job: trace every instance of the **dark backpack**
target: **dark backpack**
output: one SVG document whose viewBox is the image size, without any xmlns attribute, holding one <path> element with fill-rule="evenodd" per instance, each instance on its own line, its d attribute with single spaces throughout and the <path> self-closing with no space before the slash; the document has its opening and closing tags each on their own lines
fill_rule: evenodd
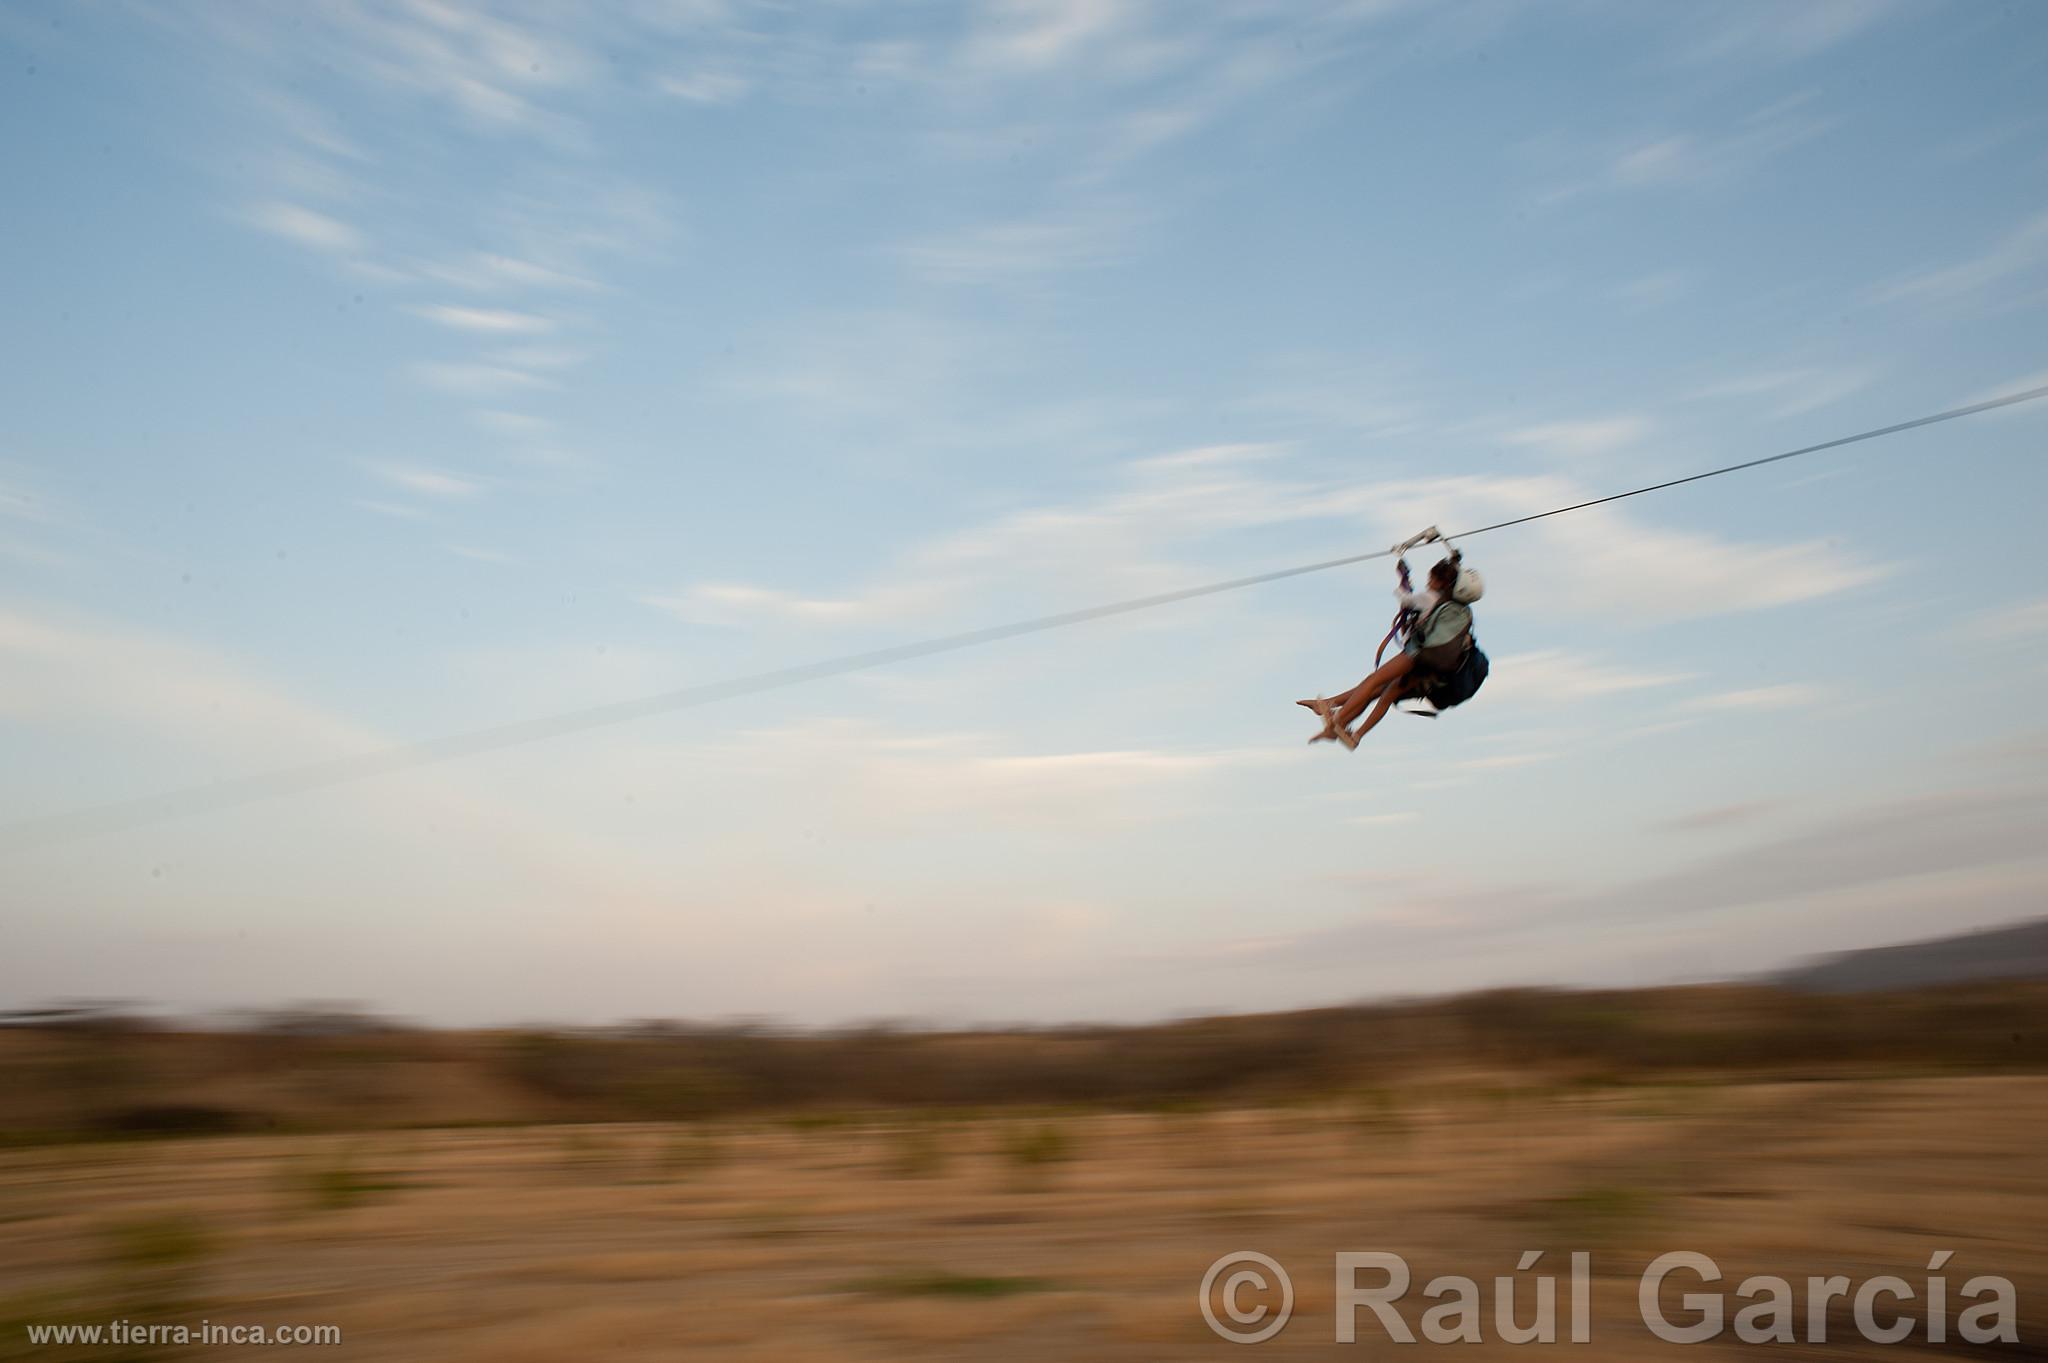
<svg viewBox="0 0 2048 1363">
<path fill-rule="evenodd" d="M 1468 637 L 1465 655 L 1458 665 L 1449 672 L 1429 672 L 1424 676 L 1419 694 L 1439 711 L 1453 707 L 1471 698 L 1483 684 L 1489 672 L 1489 663 L 1486 655 Z"/>
</svg>

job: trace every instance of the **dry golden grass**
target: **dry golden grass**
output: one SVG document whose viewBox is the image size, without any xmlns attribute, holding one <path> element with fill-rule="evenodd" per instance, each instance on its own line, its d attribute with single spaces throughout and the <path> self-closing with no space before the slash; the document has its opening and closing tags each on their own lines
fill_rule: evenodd
<svg viewBox="0 0 2048 1363">
<path fill-rule="evenodd" d="M 2024 1340 L 2036 1292 L 2048 1289 L 2047 1078 L 2018 1076 L 1509 1091 L 1469 1076 L 1355 1099 L 1190 1115 L 1062 1115 L 1060 1142 L 1019 1142 L 1017 1117 L 946 1123 L 919 1137 L 915 1170 L 904 1172 L 903 1120 L 689 1130 L 658 1124 L 190 1139 L 138 1144 L 45 1146 L 0 1155 L 0 1360 L 68 1356 L 25 1346 L 22 1320 L 105 1321 L 125 1309 L 138 1263 L 160 1254 L 190 1279 L 187 1319 L 341 1325 L 346 1344 L 312 1356 L 367 1360 L 774 1359 L 1057 1358 L 1246 1357 L 1208 1334 L 1195 1307 L 1196 1283 L 1223 1252 L 1258 1248 L 1292 1269 L 1297 1289 L 1295 1321 L 1251 1356 L 1356 1358 L 1374 1345 L 1333 1343 L 1333 1253 L 1388 1249 L 1409 1259 L 1419 1287 L 1432 1274 L 1510 1275 L 1522 1250 L 1593 1251 L 1595 1342 L 1573 1356 L 1635 1360 L 1664 1353 L 1711 1357 L 1733 1343 L 1684 1350 L 1655 1341 L 1634 1318 L 1635 1273 L 1657 1252 L 1691 1248 L 1714 1256 L 1729 1275 L 1892 1272 L 1921 1283 L 1932 1250 L 1956 1250 L 1952 1277 L 2001 1272 L 2020 1283 Z M 309 1196 L 306 1172 L 348 1170 L 349 1197 Z M 677 1140 L 716 1142 L 715 1161 L 667 1160 Z M 1468 1357 L 1520 1355 L 1489 1331 Z M 109 1257 L 113 1234 L 127 1235 L 127 1261 Z"/>
</svg>

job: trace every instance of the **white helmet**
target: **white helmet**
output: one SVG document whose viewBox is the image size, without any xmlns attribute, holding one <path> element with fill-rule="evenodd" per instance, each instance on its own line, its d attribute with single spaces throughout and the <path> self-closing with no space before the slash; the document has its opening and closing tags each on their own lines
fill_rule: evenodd
<svg viewBox="0 0 2048 1363">
<path fill-rule="evenodd" d="M 1476 603 L 1482 598 L 1484 591 L 1484 579 L 1476 570 L 1469 567 L 1459 566 L 1451 593 L 1453 599 L 1461 603 L 1468 604 Z"/>
</svg>

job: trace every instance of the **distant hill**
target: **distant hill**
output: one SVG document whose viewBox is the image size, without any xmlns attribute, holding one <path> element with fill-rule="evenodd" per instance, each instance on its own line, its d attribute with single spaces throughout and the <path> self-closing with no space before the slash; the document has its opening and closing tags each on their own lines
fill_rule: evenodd
<svg viewBox="0 0 2048 1363">
<path fill-rule="evenodd" d="M 1818 992 L 1842 993 L 1910 989 L 1989 979 L 2048 979 L 2048 918 L 2013 926 L 1828 956 L 1774 976 L 1775 982 L 1787 988 Z"/>
<path fill-rule="evenodd" d="M 1225 1106 L 1365 1103 L 1367 1124 L 1406 1123 L 1383 1106 L 1395 1085 L 1444 1094 L 1536 1095 L 1743 1078 L 2048 1072 L 2048 975 L 1883 994 L 1820 993 L 1761 981 L 1630 990 L 1499 989 L 1451 997 L 1130 1025 L 958 1031 L 878 1027 L 816 1031 L 650 1020 L 598 1028 L 447 1031 L 412 1029 L 332 1006 L 263 1010 L 185 1024 L 124 1014 L 118 1004 L 80 1002 L 0 1015 L 0 1157 L 14 1144 L 87 1138 L 539 1123 L 755 1121 L 780 1116 L 868 1121 L 878 1113 L 1023 1114 L 1081 1109 L 1192 1115 Z M 1963 968 L 1990 955 L 2009 968 L 2021 953 L 2010 932 L 1977 935 Z M 2023 939 L 2037 963 L 2048 958 L 2048 924 L 2032 925 Z M 1937 943 L 1847 957 L 1852 961 L 1945 949 Z"/>
</svg>

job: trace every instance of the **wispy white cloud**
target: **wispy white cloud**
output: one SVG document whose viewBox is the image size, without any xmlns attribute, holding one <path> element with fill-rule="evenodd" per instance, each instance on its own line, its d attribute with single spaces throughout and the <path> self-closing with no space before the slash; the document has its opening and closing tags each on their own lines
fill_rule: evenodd
<svg viewBox="0 0 2048 1363">
<path fill-rule="evenodd" d="M 958 37 L 905 36 L 853 44 L 827 42 L 840 83 L 849 78 L 898 86 L 941 102 L 946 116 L 920 142 L 946 160 L 1038 159 L 1061 167 L 1064 188 L 1099 187 L 1126 173 L 1131 164 L 1214 125 L 1254 96 L 1276 96 L 1303 104 L 1326 101 L 1363 75 L 1368 62 L 1345 61 L 1368 53 L 1386 60 L 1367 35 L 1389 29 L 1392 16 L 1428 16 L 1429 10 L 1402 0 L 1303 0 L 1282 10 L 1260 5 L 1168 7 L 1145 0 L 990 0 L 970 7 Z M 709 69 L 721 76 L 747 69 L 750 89 L 789 84 L 790 74 L 760 53 L 745 54 L 736 68 L 731 55 Z M 1452 30 L 1460 21 L 1454 17 L 1407 27 Z M 719 78 L 708 93 L 724 93 Z"/>
<path fill-rule="evenodd" d="M 474 479 L 430 468 L 392 463 L 376 463 L 369 466 L 370 472 L 384 481 L 410 492 L 443 499 L 470 497 L 481 490 L 483 484 Z"/>
<path fill-rule="evenodd" d="M 503 409 L 487 408 L 474 411 L 471 415 L 478 425 L 502 435 L 529 438 L 547 437 L 555 429 L 553 421 L 531 413 Z"/>
<path fill-rule="evenodd" d="M 1174 585 L 1173 554 L 1204 536 L 1299 519 L 1346 514 L 1317 508 L 1310 488 L 1254 473 L 1246 468 L 1276 457 L 1275 446 L 1203 446 L 1130 462 L 1125 483 L 1094 499 L 1022 510 L 909 547 L 879 578 L 852 594 L 812 594 L 730 582 L 644 596 L 643 601 L 689 619 L 738 623 L 752 617 L 853 625 L 891 619 L 938 618 L 994 583 L 1032 582 L 1040 592 L 1135 593 Z"/>
<path fill-rule="evenodd" d="M 1980 640 L 2005 641 L 2029 638 L 2048 633 L 2048 597 L 2034 600 L 2009 603 L 1973 612 L 1959 627 L 1965 636 Z"/>
<path fill-rule="evenodd" d="M 898 248 L 897 254 L 912 275 L 933 283 L 979 285 L 1024 279 L 1111 263 L 1124 251 L 1132 229 L 1127 214 L 1094 212 L 1031 220 L 984 224 L 947 235 L 920 239 Z"/>
<path fill-rule="evenodd" d="M 1069 604 L 1167 590 L 1218 575 L 1215 563 L 1233 536 L 1264 527 L 1328 522 L 1385 544 L 1425 523 L 1479 523 L 1583 501 L 1593 494 L 1571 480 L 1547 476 L 1366 482 L 1337 490 L 1272 469 L 1269 450 L 1255 445 L 1182 451 L 1129 463 L 1125 482 L 1093 497 L 1020 511 L 913 545 L 864 587 L 820 592 L 735 582 L 643 594 L 641 600 L 687 618 L 737 624 L 749 617 L 850 624 L 916 617 L 934 624 L 977 596 L 1000 588 L 1012 611 L 1020 581 Z M 1618 619 L 1668 620 L 1744 612 L 1826 597 L 1878 579 L 1884 570 L 1819 543 L 1753 544 L 1657 526 L 1610 505 L 1539 523 L 1494 582 L 1512 582 L 1518 608 L 1579 613 L 1590 609 Z M 1586 672 L 1567 676 L 1564 660 L 1543 660 L 1530 674 L 1552 673 L 1561 685 L 1603 686 Z M 1662 683 L 1673 678 L 1634 672 L 1610 674 L 1610 689 Z"/>
<path fill-rule="evenodd" d="M 662 78 L 657 86 L 664 93 L 692 103 L 707 105 L 729 104 L 743 98 L 752 87 L 752 82 L 745 76 L 732 71 L 712 68 L 695 70 Z"/>
<path fill-rule="evenodd" d="M 1649 184 L 1695 178 L 1700 173 L 1699 154 L 1691 138 L 1683 136 L 1667 136 L 1632 147 L 1618 156 L 1612 166 L 1613 179 L 1624 184 Z"/>
<path fill-rule="evenodd" d="M 783 768 L 832 772 L 831 789 L 819 792 L 850 828 L 930 827 L 936 819 L 960 828 L 987 827 L 1081 832 L 1180 817 L 1206 789 L 1232 772 L 1285 761 L 1269 751 L 1124 749 L 1036 752 L 1007 751 L 1000 738 L 978 733 L 899 734 L 870 724 L 836 720 L 808 720 L 801 723 L 748 733 L 719 744 L 701 760 L 772 774 Z"/>
<path fill-rule="evenodd" d="M 702 378 L 707 399 L 757 405 L 815 424 L 842 448 L 869 446 L 899 447 L 917 439 L 939 450 L 989 438 L 992 412 L 1009 412 L 1008 431 L 1042 429 L 1041 413 L 1006 407 L 999 383 L 1014 380 L 1027 349 L 1016 337 L 935 312 L 890 308 L 814 314 L 767 326 L 745 335 L 737 357 L 711 367 Z"/>
<path fill-rule="evenodd" d="M 416 363 L 411 368 L 412 377 L 424 385 L 460 395 L 486 397 L 511 391 L 549 386 L 547 381 L 528 371 L 508 365 L 473 362 L 449 362 L 433 361 Z"/>
<path fill-rule="evenodd" d="M 2011 229 L 1980 254 L 1960 262 L 1912 274 L 1876 288 L 1873 297 L 1880 302 L 1917 301 L 1948 303 L 1979 299 L 1999 288 L 2009 302 L 2016 293 L 2022 301 L 2038 303 L 2048 296 L 2048 212 L 2042 212 Z"/>
<path fill-rule="evenodd" d="M 1809 684 L 1786 683 L 1762 687 L 1731 690 L 1693 699 L 1688 704 L 1690 708 L 1711 711 L 1765 711 L 1813 707 L 1824 703 L 1831 694 L 1824 688 Z"/>
<path fill-rule="evenodd" d="M 1565 148 L 1563 176 L 1537 196 L 1544 204 L 1561 205 L 1593 192 L 1645 191 L 1678 187 L 1724 185 L 1793 150 L 1818 139 L 1836 126 L 1835 118 L 1815 111 L 1813 94 L 1803 91 L 1713 128 L 1644 130 L 1632 136 Z"/>
<path fill-rule="evenodd" d="M 342 120 L 301 93 L 279 87 L 257 87 L 245 92 L 254 105 L 263 124 L 285 134 L 289 146 L 315 156 L 356 165 L 367 165 L 375 159 L 359 140 L 345 131 Z"/>
<path fill-rule="evenodd" d="M 1749 823 L 1780 807 L 1777 801 L 1752 800 L 1703 808 L 1665 821 L 1660 827 L 1671 831 L 1690 832 L 1711 831 Z"/>
<path fill-rule="evenodd" d="M 347 203 L 361 198 L 361 184 L 353 166 L 338 164 L 335 160 L 305 153 L 295 148 L 287 148 L 267 154 L 255 170 L 279 192 L 294 201 L 310 198 L 334 204 Z"/>
<path fill-rule="evenodd" d="M 1834 128 L 1834 118 L 1812 111 L 1809 94 L 1797 94 L 1756 111 L 1725 128 L 1709 133 L 1683 133 L 1646 143 L 1623 152 L 1615 162 L 1612 174 L 1619 183 L 1645 185 L 1727 179 L 1747 173 L 1763 163 L 1810 142 Z"/>
<path fill-rule="evenodd" d="M 1960 790 L 1835 812 L 1819 825 L 1783 833 L 1760 845 L 1742 847 L 1701 864 L 1583 897 L 1572 917 L 1628 918 L 1646 903 L 1657 905 L 1660 913 L 1686 913 L 1792 900 L 1803 895 L 1838 892 L 1958 869 L 1977 871 L 2042 858 L 2038 829 L 2048 798 L 2039 792 L 1989 789 Z"/>
<path fill-rule="evenodd" d="M 967 43 L 966 57 L 971 64 L 1005 72 L 1037 71 L 1072 61 L 1119 31 L 1133 27 L 1142 7 L 1124 0 L 996 0 L 982 9 L 977 28 Z"/>
<path fill-rule="evenodd" d="M 282 734 L 311 752 L 333 753 L 361 745 L 362 733 L 346 722 L 305 705 L 207 651 L 155 633 L 81 618 L 66 617 L 26 605 L 0 605 L 0 657 L 8 661 L 7 711 L 32 717 L 86 715 L 141 727 L 173 737 L 197 736 L 245 751 L 263 751 Z"/>
<path fill-rule="evenodd" d="M 354 503 L 358 508 L 395 519 L 418 520 L 427 518 L 428 514 L 425 510 L 417 506 L 374 499 L 354 499 Z"/>
<path fill-rule="evenodd" d="M 1488 572 L 1497 587 L 1512 579 L 1523 608 L 1589 610 L 1641 620 L 1670 620 L 1746 612 L 1824 598 L 1879 580 L 1889 570 L 1821 542 L 1746 543 L 1712 534 L 1656 525 L 1623 506 L 1607 504 L 1539 522 L 1513 543 L 1486 550 L 1493 562 L 1512 564 L 1513 577 Z M 1372 485 L 1323 500 L 1329 508 L 1348 503 L 1377 517 L 1392 530 L 1424 524 L 1481 524 L 1586 501 L 1598 493 L 1573 480 L 1556 476 L 1448 478 Z"/>
<path fill-rule="evenodd" d="M 1128 164 L 1191 134 L 1218 114 L 1217 101 L 1191 98 L 1176 104 L 1142 109 L 1121 116 L 1108 125 L 1094 155 L 1094 167 L 1100 172 L 1106 172 Z"/>
<path fill-rule="evenodd" d="M 1641 442 L 1649 432 L 1649 423 L 1639 416 L 1621 415 L 1610 417 L 1536 424 L 1507 431 L 1505 438 L 1511 443 L 1533 447 L 1555 454 L 1577 458 L 1603 456 Z"/>
<path fill-rule="evenodd" d="M 197 773 L 257 770 L 357 756 L 391 747 L 392 738 L 298 694 L 237 659 L 169 634 L 123 622 L 62 613 L 38 604 L 0 604 L 0 725 L 15 721 L 89 733 L 85 749 L 120 753 L 107 769 L 120 781 L 174 788 Z M 473 783 L 454 768 L 439 766 L 381 776 L 374 786 L 338 788 L 310 811 L 283 801 L 262 804 L 239 817 L 260 821 L 271 855 L 290 855 L 289 848 L 331 858 L 323 874 L 307 879 L 294 921 L 298 931 L 353 922 L 374 895 L 352 878 L 360 871 L 380 880 L 390 903 L 408 902 L 424 869 L 401 834 L 430 822 L 438 830 L 437 860 L 457 844 L 496 848 L 478 866 L 504 858 L 510 877 L 491 870 L 467 889 L 501 903 L 531 891 L 536 914 L 573 887 L 591 903 L 653 900 L 642 858 L 615 844 L 599 845 L 553 811 L 522 802 L 499 783 Z M 74 870 L 47 884 L 68 922 L 79 916 L 107 926 L 81 932 L 101 948 L 78 966 L 80 980 L 118 977 L 120 964 L 106 948 L 108 927 L 129 942 L 128 960 L 158 962 L 131 933 L 135 847 L 155 845 L 201 870 L 207 905 L 191 909 L 201 922 L 252 916 L 254 940 L 277 923 L 255 906 L 267 898 L 256 882 L 239 879 L 248 864 L 239 844 L 250 826 L 204 812 L 204 799 L 195 802 L 195 818 L 165 838 L 138 831 L 89 859 L 106 874 L 81 878 Z M 261 946 L 247 939 L 232 959 L 211 963 L 194 1001 L 215 1006 L 283 986 L 261 979 Z M 91 796 L 38 791 L 35 813 L 53 813 Z M 421 900 L 422 912 L 388 928 L 405 936 L 433 911 Z M 348 842 L 378 850 L 357 860 L 332 855 Z M 305 973 L 308 984 L 336 967 L 331 957 Z M 0 987 L 17 991 L 27 985 L 17 969 Z M 116 786 L 103 796 L 116 799 L 136 793 Z M 163 998 L 161 978 L 149 990 Z"/>
<path fill-rule="evenodd" d="M 356 279 L 385 293 L 429 283 L 488 297 L 477 300 L 399 301 L 407 312 L 440 327 L 485 337 L 532 338 L 560 330 L 562 318 L 528 301 L 534 294 L 604 292 L 602 272 L 619 259 L 651 260 L 674 238 L 677 207 L 651 184 L 592 158 L 583 120 L 599 102 L 586 97 L 620 75 L 593 52 L 651 34 L 674 37 L 683 18 L 648 7 L 604 16 L 531 5 L 490 12 L 434 0 L 319 7 L 286 19 L 263 10 L 188 11 L 179 20 L 213 39 L 203 50 L 220 65 L 215 83 L 242 92 L 260 110 L 265 144 L 234 150 L 238 194 L 256 201 L 243 215 L 253 227 L 335 257 Z M 571 350 L 529 348 L 480 356 L 399 360 L 415 381 L 466 399 L 555 387 L 549 375 L 581 361 Z M 519 183 L 460 204 L 415 189 L 457 138 L 480 133 L 521 142 Z"/>
<path fill-rule="evenodd" d="M 1830 406 L 1868 387 L 1876 375 L 1868 369 L 1810 367 L 1800 366 L 1747 373 L 1706 385 L 1689 395 L 1696 399 L 1756 399 L 1766 402 L 1766 415 L 1779 420 Z"/>
<path fill-rule="evenodd" d="M 40 568 L 59 568 L 70 564 L 75 561 L 68 555 L 27 542 L 17 537 L 0 535 L 0 555 L 15 561 Z"/>
<path fill-rule="evenodd" d="M 1253 378 L 1254 390 L 1235 405 L 1267 422 L 1331 427 L 1355 436 L 1415 435 L 1431 429 L 1427 405 L 1417 391 L 1424 383 L 1423 375 L 1402 360 L 1374 355 L 1333 358 L 1327 355 L 1286 354 L 1273 357 Z"/>
<path fill-rule="evenodd" d="M 54 533 L 78 529 L 72 513 L 22 475 L 14 474 L 6 463 L 0 463 L 0 531 L 0 555 L 19 563 L 45 569 L 67 567 L 74 561 L 70 555 L 52 547 L 48 541 Z"/>
<path fill-rule="evenodd" d="M 1647 618 L 1670 618 L 1740 612 L 1820 599 L 1879 581 L 1889 569 L 1851 556 L 1822 542 L 1747 544 L 1705 534 L 1609 520 L 1589 512 L 1576 514 L 1582 524 L 1573 528 L 1553 528 L 1546 536 L 1567 549 L 1578 572 L 1619 608 Z"/>
<path fill-rule="evenodd" d="M 584 352 L 566 347 L 523 346 L 494 351 L 484 355 L 483 361 L 486 365 L 503 367 L 525 371 L 543 371 L 568 369 L 582 364 L 588 358 Z"/>
<path fill-rule="evenodd" d="M 1968 405 L 2014 395 L 2048 386 L 2048 370 L 2041 370 L 1992 387 L 1981 390 L 1969 396 L 1962 405 Z M 2022 409 L 2006 409 L 2015 412 Z"/>
<path fill-rule="evenodd" d="M 1609 292 L 1616 300 L 1634 309 L 1643 310 L 1659 307 L 1678 301 L 1691 293 L 1693 286 L 1692 274 L 1684 270 L 1670 269 L 1632 277 L 1610 287 Z"/>
<path fill-rule="evenodd" d="M 502 309 L 490 309 L 453 305 L 417 305 L 410 310 L 417 315 L 443 326 L 458 330 L 494 334 L 537 334 L 552 330 L 555 325 L 554 319 L 536 314 Z"/>
<path fill-rule="evenodd" d="M 1489 881 L 1479 876 L 1374 876 L 1356 889 L 1360 907 L 1349 921 L 1270 925 L 1253 935 L 1191 931 L 1147 954 L 1182 978 L 1218 963 L 1237 975 L 1317 971 L 1355 992 L 1361 969 L 1381 968 L 1373 987 L 1393 991 L 1539 981 L 1643 983 L 1650 969 L 1723 975 L 1768 968 L 1813 945 L 1858 941 L 1844 932 L 1869 932 L 1868 905 L 1878 903 L 1890 924 L 1907 920 L 1935 933 L 1930 901 L 1977 921 L 2028 913 L 2042 892 L 2041 859 L 2024 831 L 2040 819 L 2041 799 L 1965 791 L 1941 798 L 1854 810 L 1844 817 L 1777 832 L 1667 874 L 1643 875 L 1592 891 L 1539 883 Z M 1283 999 L 1299 1002 L 1305 982 L 1297 978 L 1283 984 Z M 1442 976 L 1428 972 L 1447 958 L 1456 964 Z M 1611 944 L 1588 959 L 1588 940 Z"/>
<path fill-rule="evenodd" d="M 425 263 L 416 267 L 423 276 L 457 287 L 477 292 L 497 292 L 515 289 L 578 291 L 594 291 L 600 287 L 596 282 L 571 271 L 516 256 L 483 252 L 457 257 L 450 261 Z"/>
<path fill-rule="evenodd" d="M 1766 4 L 1721 5 L 1666 11 L 1659 17 L 1676 17 L 1680 24 L 1676 40 L 1683 59 L 1696 62 L 1753 61 L 1781 62 L 1809 58 L 1848 41 L 1891 18 L 1901 8 L 1897 0 L 1804 0 L 1794 5 Z"/>
<path fill-rule="evenodd" d="M 1494 661 L 1487 688 L 1488 701 L 1539 704 L 1569 703 L 1674 685 L 1690 680 L 1690 673 L 1636 669 L 1601 657 L 1557 649 L 1499 655 Z"/>
<path fill-rule="evenodd" d="M 366 248 L 366 238 L 357 229 L 331 216 L 292 203 L 274 202 L 256 206 L 250 210 L 249 219 L 252 224 L 267 232 L 312 249 L 333 254 L 358 254 Z"/>
<path fill-rule="evenodd" d="M 692 624 L 735 625 L 767 619 L 781 619 L 800 623 L 843 626 L 910 618 L 937 607 L 949 594 L 945 587 L 884 587 L 852 598 L 813 597 L 756 585 L 732 583 L 703 583 L 677 593 L 651 593 L 641 596 L 642 602 Z"/>
<path fill-rule="evenodd" d="M 297 34 L 275 25 L 265 15 L 218 15 L 215 22 L 232 25 L 242 46 L 285 50 L 295 36 L 302 46 L 314 46 L 302 30 L 318 29 L 318 47 L 332 54 L 332 64 L 358 82 L 397 97 L 420 97 L 443 105 L 479 127 L 547 130 L 555 117 L 542 102 L 548 94 L 586 83 L 604 68 L 562 24 L 552 24 L 539 11 L 515 17 L 482 12 L 434 0 L 399 6 L 336 6 L 298 15 Z"/>
<path fill-rule="evenodd" d="M 1506 770 L 1541 764 L 1555 760 L 1560 754 L 1547 751 L 1496 754 L 1463 760 L 1458 763 L 1460 769 L 1474 771 L 1487 771 Z"/>
<path fill-rule="evenodd" d="M 1190 448 L 1142 458 L 1131 462 L 1129 468 L 1135 472 L 1150 473 L 1183 470 L 1212 469 L 1252 462 L 1261 462 L 1284 457 L 1289 451 L 1288 445 L 1272 442 L 1239 442 Z"/>
</svg>

